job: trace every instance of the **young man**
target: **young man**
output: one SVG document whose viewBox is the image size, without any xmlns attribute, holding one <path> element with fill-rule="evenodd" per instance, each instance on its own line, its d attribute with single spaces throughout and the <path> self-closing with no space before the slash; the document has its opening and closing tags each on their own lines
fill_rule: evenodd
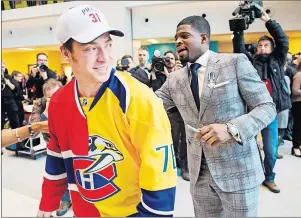
<svg viewBox="0 0 301 218">
<path fill-rule="evenodd" d="M 67 187 L 70 191 L 75 216 L 84 216 L 88 217 L 105 216 L 172 216 L 174 208 L 176 177 L 176 168 L 169 121 L 161 102 L 150 89 L 131 77 L 128 73 L 118 72 L 113 68 L 113 43 L 110 35 L 123 36 L 123 33 L 109 26 L 103 14 L 96 8 L 86 5 L 80 5 L 68 10 L 59 18 L 57 26 L 57 37 L 62 44 L 61 52 L 69 61 L 72 67 L 75 79 L 54 94 L 51 99 L 49 107 L 49 123 L 50 139 L 46 164 L 46 172 L 43 183 L 39 217 L 51 216 L 51 211 L 56 210 Z"/>
<path fill-rule="evenodd" d="M 178 24 L 175 36 L 177 51 L 182 62 L 188 63 L 186 67 L 170 74 L 163 85 L 156 93 L 163 101 L 164 105 L 167 110 L 173 107 L 177 107 L 186 125 L 187 146 L 189 172 L 191 184 L 191 191 L 196 217 L 217 217 L 223 215 L 227 217 L 233 217 L 256 216 L 260 186 L 264 178 L 263 170 L 256 141 L 255 136 L 275 118 L 276 114 L 275 106 L 269 94 L 265 85 L 260 79 L 256 71 L 244 54 L 219 54 L 209 51 L 210 35 L 210 26 L 207 20 L 200 16 L 191 16 L 184 19 Z M 250 112 L 246 113 L 246 107 L 250 108 Z"/>
</svg>

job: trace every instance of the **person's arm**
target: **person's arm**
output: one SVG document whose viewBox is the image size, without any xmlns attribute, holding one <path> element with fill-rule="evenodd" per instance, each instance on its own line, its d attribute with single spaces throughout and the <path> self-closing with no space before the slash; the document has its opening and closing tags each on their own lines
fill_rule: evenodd
<svg viewBox="0 0 301 218">
<path fill-rule="evenodd" d="M 287 36 L 282 28 L 279 23 L 278 24 L 275 20 L 271 20 L 269 16 L 269 15 L 264 12 L 261 18 L 265 23 L 265 25 L 268 31 L 273 38 L 275 42 L 275 47 L 272 53 L 273 54 L 280 60 L 283 65 L 283 67 L 286 62 L 286 59 L 289 48 L 289 41 Z"/>
<path fill-rule="evenodd" d="M 60 201 L 65 192 L 67 188 L 67 176 L 64 161 L 58 141 L 56 134 L 55 127 L 55 122 L 53 119 L 54 114 L 57 111 L 53 110 L 53 106 L 50 101 L 49 110 L 49 115 L 48 120 L 49 128 L 50 140 L 47 146 L 47 154 L 45 172 L 42 187 L 42 197 L 40 202 L 39 209 L 37 216 L 40 217 L 50 217 L 51 213 L 59 208 Z"/>
<path fill-rule="evenodd" d="M 299 72 L 295 75 L 295 76 L 293 80 L 292 92 L 294 96 L 301 96 L 301 71 Z"/>
<path fill-rule="evenodd" d="M 249 113 L 238 117 L 230 121 L 238 130 L 243 144 L 244 144 L 254 137 L 264 128 L 273 121 L 276 116 L 276 109 L 272 99 L 265 85 L 261 80 L 257 73 L 256 69 L 252 65 L 245 55 L 242 54 L 237 57 L 237 62 L 236 69 L 237 79 L 239 90 L 249 110 Z"/>
<path fill-rule="evenodd" d="M 33 123 L 38 122 L 41 120 L 42 106 L 42 99 L 38 99 L 34 101 L 32 112 L 29 119 L 29 123 Z"/>
<path fill-rule="evenodd" d="M 163 101 L 163 105 L 166 111 L 176 106 L 173 101 L 171 96 L 169 87 L 171 82 L 174 82 L 175 78 L 176 80 L 175 76 L 171 74 L 167 79 L 165 83 L 161 86 L 161 88 L 156 91 L 155 94 Z"/>
<path fill-rule="evenodd" d="M 234 36 L 232 40 L 233 48 L 233 53 L 241 53 L 246 55 L 251 62 L 253 62 L 253 59 L 250 54 L 246 51 L 245 47 L 244 36 L 244 32 L 242 31 L 237 31 L 233 32 L 233 34 Z"/>
<path fill-rule="evenodd" d="M 2 142 L 1 147 L 5 147 L 13 144 L 18 142 L 18 138 L 17 135 L 19 136 L 19 140 L 21 140 L 21 141 L 30 137 L 30 134 L 28 126 L 24 126 L 16 129 L 6 129 L 2 130 Z M 39 122 L 32 124 L 32 131 L 36 134 L 40 133 L 41 132 L 48 132 L 48 121 L 42 121 L 44 122 Z"/>
<path fill-rule="evenodd" d="M 132 114 L 128 117 L 130 128 L 130 137 L 132 142 L 136 149 L 140 159 L 139 183 L 142 194 L 141 201 L 137 206 L 138 213 L 137 217 L 154 216 L 173 216 L 175 199 L 176 183 L 176 167 L 175 154 L 173 149 L 170 124 L 166 113 L 159 99 L 149 90 L 140 93 L 144 93 L 139 102 L 129 106 L 129 114 Z M 137 102 L 138 98 L 134 100 Z"/>
<path fill-rule="evenodd" d="M 15 87 L 16 87 L 10 80 L 5 78 L 6 79 L 4 79 L 8 87 L 13 91 L 15 91 Z"/>
</svg>

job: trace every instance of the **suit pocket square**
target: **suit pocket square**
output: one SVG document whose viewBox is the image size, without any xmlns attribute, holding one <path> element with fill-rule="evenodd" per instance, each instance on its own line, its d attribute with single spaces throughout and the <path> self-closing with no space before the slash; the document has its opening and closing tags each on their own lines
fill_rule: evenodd
<svg viewBox="0 0 301 218">
<path fill-rule="evenodd" d="M 214 85 L 213 88 L 217 88 L 228 84 L 230 83 L 230 81 L 227 81 L 217 84 Z"/>
</svg>

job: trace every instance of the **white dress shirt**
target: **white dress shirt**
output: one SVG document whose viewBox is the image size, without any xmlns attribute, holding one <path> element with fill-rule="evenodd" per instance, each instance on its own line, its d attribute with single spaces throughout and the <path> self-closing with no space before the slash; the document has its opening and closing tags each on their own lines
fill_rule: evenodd
<svg viewBox="0 0 301 218">
<path fill-rule="evenodd" d="M 195 63 L 198 63 L 202 66 L 197 70 L 198 74 L 198 80 L 199 94 L 199 98 L 201 97 L 204 81 L 205 74 L 207 65 L 208 64 L 209 54 L 210 54 L 208 49 L 202 56 L 197 59 Z M 190 67 L 192 63 L 188 63 L 189 70 L 191 70 Z"/>
</svg>

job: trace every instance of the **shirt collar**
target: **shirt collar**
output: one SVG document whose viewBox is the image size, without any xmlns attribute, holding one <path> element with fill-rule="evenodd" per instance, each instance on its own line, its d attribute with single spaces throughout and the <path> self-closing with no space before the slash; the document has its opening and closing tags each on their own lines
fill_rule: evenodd
<svg viewBox="0 0 301 218">
<path fill-rule="evenodd" d="M 195 61 L 195 63 L 198 63 L 202 66 L 206 67 L 208 63 L 209 57 L 209 55 L 210 53 L 208 49 L 206 52 Z M 188 67 L 190 70 L 190 65 L 193 63 L 188 63 Z"/>
</svg>

